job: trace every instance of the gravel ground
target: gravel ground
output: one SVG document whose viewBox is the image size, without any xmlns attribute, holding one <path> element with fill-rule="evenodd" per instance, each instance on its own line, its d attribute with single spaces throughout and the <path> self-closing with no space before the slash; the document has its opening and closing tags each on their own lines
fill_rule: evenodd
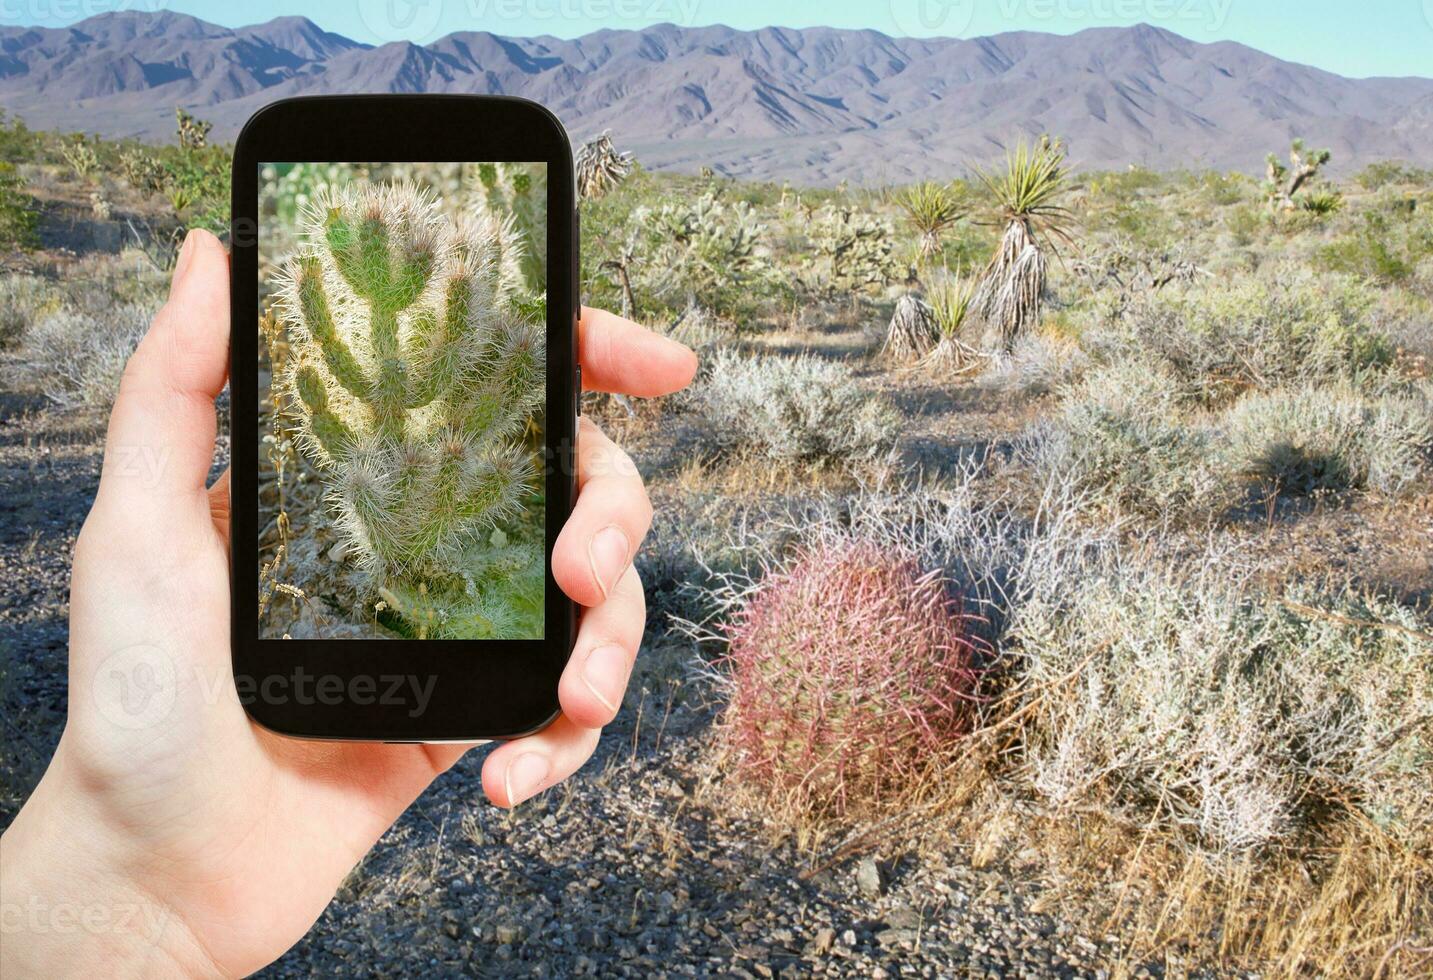
<svg viewBox="0 0 1433 980">
<path fill-rule="evenodd" d="M 954 846 L 942 858 L 893 853 L 855 857 L 812 873 L 818 865 L 733 801 L 709 752 L 712 710 L 691 684 L 688 650 L 669 647 L 648 656 L 639 683 L 592 761 L 576 778 L 509 814 L 487 805 L 480 788 L 481 751 L 474 752 L 430 789 L 354 872 L 309 936 L 263 975 L 663 976 L 1056 977 L 1108 976 L 1117 952 L 1109 945 L 1039 911 L 1040 887 L 999 865 L 973 868 Z M 0 402 L 0 650 L 5 747 L 0 762 L 0 826 L 7 826 L 38 778 L 63 726 L 69 558 L 99 477 L 101 421 L 48 414 L 32 401 L 9 395 Z M 1176 961 L 1148 965 L 1148 976 L 1188 975 Z"/>
</svg>

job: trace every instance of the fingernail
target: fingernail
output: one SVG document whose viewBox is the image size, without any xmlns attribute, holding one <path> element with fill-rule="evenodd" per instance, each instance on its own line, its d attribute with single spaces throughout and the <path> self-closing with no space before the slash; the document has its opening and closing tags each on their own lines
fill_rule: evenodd
<svg viewBox="0 0 1433 980">
<path fill-rule="evenodd" d="M 583 667 L 582 678 L 590 691 L 614 716 L 619 709 L 627 679 L 627 656 L 625 650 L 613 643 L 594 648 L 588 655 Z"/>
<path fill-rule="evenodd" d="M 549 761 L 542 755 L 530 752 L 520 755 L 509 763 L 505 771 L 504 780 L 505 790 L 509 806 L 513 806 L 541 791 L 550 771 Z"/>
<path fill-rule="evenodd" d="M 593 576 L 604 598 L 608 596 L 616 581 L 625 570 L 631 558 L 629 538 L 621 528 L 615 525 L 609 525 L 596 533 L 589 545 L 589 560 Z"/>
<path fill-rule="evenodd" d="M 177 258 L 172 279 L 171 291 L 178 287 L 187 272 L 194 250 L 195 232 L 192 228 L 186 234 Z"/>
</svg>

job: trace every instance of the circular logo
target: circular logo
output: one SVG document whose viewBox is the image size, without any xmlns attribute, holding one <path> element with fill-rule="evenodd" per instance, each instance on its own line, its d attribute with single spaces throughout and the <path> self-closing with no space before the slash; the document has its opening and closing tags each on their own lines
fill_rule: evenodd
<svg viewBox="0 0 1433 980">
<path fill-rule="evenodd" d="M 358 0 L 358 9 L 362 22 L 376 37 L 385 42 L 405 40 L 419 42 L 431 39 L 436 33 L 442 18 L 443 0 Z"/>
<path fill-rule="evenodd" d="M 175 704 L 177 688 L 175 663 L 167 653 L 157 647 L 146 645 L 136 645 L 119 650 L 107 657 L 98 667 L 92 686 L 92 696 L 101 716 L 118 727 L 131 730 L 144 729 L 158 724 L 168 717 Z"/>
<path fill-rule="evenodd" d="M 970 26 L 974 16 L 975 0 L 889 0 L 889 8 L 897 36 L 912 37 L 929 37 L 934 36 L 961 37 Z"/>
</svg>

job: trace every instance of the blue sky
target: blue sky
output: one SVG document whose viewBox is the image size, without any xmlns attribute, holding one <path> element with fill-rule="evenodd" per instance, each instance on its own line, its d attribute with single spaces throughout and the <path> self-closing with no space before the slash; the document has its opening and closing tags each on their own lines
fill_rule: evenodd
<svg viewBox="0 0 1433 980">
<path fill-rule="evenodd" d="M 687 25 L 725 24 L 744 29 L 766 26 L 872 28 L 894 35 L 974 37 L 1018 28 L 1065 34 L 1093 26 L 1153 23 L 1198 41 L 1235 40 L 1280 57 L 1352 76 L 1385 75 L 1433 75 L 1433 0 L 820 0 L 482 0 L 344 0 L 321 3 L 290 0 L 7 0 L 0 0 L 0 22 L 63 25 L 105 10 L 165 7 L 230 27 L 301 12 L 326 29 L 369 43 L 403 39 L 426 42 L 455 30 L 483 29 L 510 35 L 550 34 L 570 38 L 602 27 L 637 28 L 664 21 Z"/>
</svg>

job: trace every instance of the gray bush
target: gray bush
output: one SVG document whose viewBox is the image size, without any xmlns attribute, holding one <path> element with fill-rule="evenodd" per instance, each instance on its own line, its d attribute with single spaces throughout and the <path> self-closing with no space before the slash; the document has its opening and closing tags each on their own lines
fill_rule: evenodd
<svg viewBox="0 0 1433 980">
<path fill-rule="evenodd" d="M 23 382 L 36 386 L 53 404 L 66 409 L 85 407 L 107 409 L 113 402 L 127 360 L 147 330 L 154 311 L 150 306 L 132 304 L 119 306 L 103 312 L 79 312 L 65 308 L 43 316 L 28 330 L 22 346 L 11 359 L 11 372 Z"/>
<path fill-rule="evenodd" d="M 1225 402 L 1246 390 L 1340 381 L 1362 386 L 1382 379 L 1392 366 L 1394 349 L 1386 333 L 1374 323 L 1374 293 L 1358 281 L 1338 275 L 1321 275 L 1282 266 L 1269 272 L 1232 276 L 1213 289 L 1206 283 L 1169 287 L 1146 296 L 1091 341 L 1108 361 L 1128 357 L 1155 363 L 1176 380 L 1186 392 L 1209 404 Z"/>
<path fill-rule="evenodd" d="M 1124 360 L 1092 372 L 1079 383 L 1066 389 L 1056 414 L 1035 424 L 1023 440 L 1021 452 L 1042 483 L 1067 483 L 1103 503 L 1120 509 L 1163 514 L 1174 508 L 1212 505 L 1218 477 L 1209 463 L 1208 434 L 1185 421 L 1187 408 L 1178 396 L 1176 380 L 1137 361 Z"/>
<path fill-rule="evenodd" d="M 1427 483 L 1433 458 L 1433 401 L 1425 391 L 1370 397 L 1348 387 L 1307 387 L 1293 390 L 1251 394 L 1240 400 L 1226 415 L 1224 455 L 1235 474 L 1296 494 L 1351 488 L 1370 488 L 1390 495 Z"/>
<path fill-rule="evenodd" d="M 807 462 L 838 463 L 875 459 L 892 449 L 900 418 L 884 399 L 862 389 L 846 364 L 806 354 L 797 357 L 745 355 L 728 348 L 716 351 L 709 359 L 707 375 L 691 390 L 686 402 L 702 419 L 715 441 L 724 449 L 748 449 L 770 458 Z"/>
<path fill-rule="evenodd" d="M 37 276 L 19 273 L 0 274 L 0 351 L 9 350 L 19 344 L 25 332 L 39 316 L 58 308 L 59 302 L 56 286 L 45 279 Z"/>
</svg>

